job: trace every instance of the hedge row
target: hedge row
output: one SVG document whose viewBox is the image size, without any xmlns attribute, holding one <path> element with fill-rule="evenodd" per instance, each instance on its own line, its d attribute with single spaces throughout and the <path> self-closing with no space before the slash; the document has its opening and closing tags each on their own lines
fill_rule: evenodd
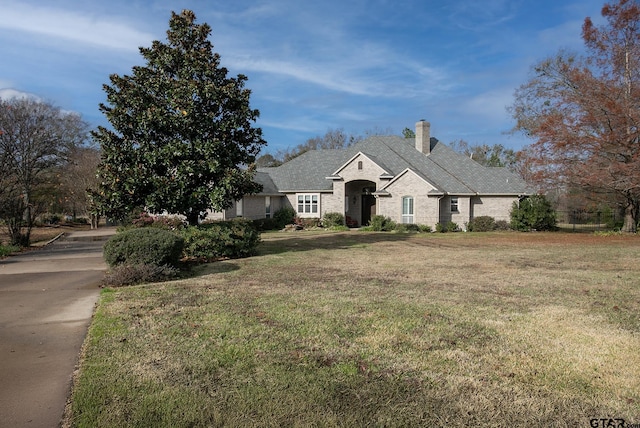
<svg viewBox="0 0 640 428">
<path fill-rule="evenodd" d="M 253 255 L 260 241 L 260 234 L 250 220 L 236 219 L 231 221 L 210 223 L 197 226 L 192 226 L 176 231 L 172 231 L 154 227 L 143 227 L 124 230 L 107 241 L 104 248 L 104 257 L 109 266 L 115 266 L 126 263 L 131 265 L 148 264 L 160 266 L 167 265 L 176 266 L 183 257 L 194 259 L 240 258 Z"/>
<path fill-rule="evenodd" d="M 185 240 L 184 253 L 185 257 L 196 259 L 211 260 L 221 258 L 238 258 L 247 257 L 254 254 L 260 241 L 260 233 L 255 227 L 252 221 L 243 219 L 235 219 L 231 221 L 210 223 L 197 226 L 191 226 L 184 229 L 181 233 Z"/>
</svg>

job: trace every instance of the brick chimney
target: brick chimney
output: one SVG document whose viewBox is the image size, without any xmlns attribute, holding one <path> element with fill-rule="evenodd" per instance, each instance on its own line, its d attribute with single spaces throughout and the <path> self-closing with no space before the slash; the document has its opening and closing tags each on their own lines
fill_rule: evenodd
<svg viewBox="0 0 640 428">
<path fill-rule="evenodd" d="M 415 140 L 415 146 L 417 150 L 424 154 L 430 154 L 430 123 L 423 120 L 416 123 Z"/>
</svg>

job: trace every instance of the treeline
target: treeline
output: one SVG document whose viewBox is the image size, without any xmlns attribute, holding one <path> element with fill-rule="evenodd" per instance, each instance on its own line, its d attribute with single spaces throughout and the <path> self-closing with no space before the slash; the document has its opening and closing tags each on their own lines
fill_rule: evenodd
<svg viewBox="0 0 640 428">
<path fill-rule="evenodd" d="M 375 129 L 366 131 L 362 134 L 348 134 L 341 128 L 336 129 L 329 129 L 325 134 L 310 138 L 304 142 L 293 147 L 278 151 L 274 154 L 269 153 L 259 156 L 256 160 L 257 167 L 276 167 L 297 157 L 308 151 L 326 149 L 341 149 L 349 147 L 372 135 L 394 135 L 393 131 L 388 128 L 384 130 Z M 457 140 L 447 144 L 452 149 L 471 158 L 482 165 L 492 167 L 505 167 L 518 173 L 518 156 L 517 152 L 500 144 L 489 145 L 485 144 L 471 144 L 464 140 Z M 410 129 L 405 127 L 401 134 L 405 138 L 414 138 L 416 134 Z"/>
</svg>

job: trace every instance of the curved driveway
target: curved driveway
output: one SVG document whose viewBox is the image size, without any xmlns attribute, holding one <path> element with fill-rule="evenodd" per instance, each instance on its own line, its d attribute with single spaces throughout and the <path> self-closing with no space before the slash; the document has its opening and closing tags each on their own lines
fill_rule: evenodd
<svg viewBox="0 0 640 428">
<path fill-rule="evenodd" d="M 102 254 L 102 248 L 105 240 L 116 231 L 112 229 L 99 229 L 95 231 L 77 231 L 64 236 L 44 248 L 0 260 L 0 427 L 59 427 L 71 384 L 72 376 L 79 354 L 99 293 L 99 284 L 106 269 Z"/>
</svg>

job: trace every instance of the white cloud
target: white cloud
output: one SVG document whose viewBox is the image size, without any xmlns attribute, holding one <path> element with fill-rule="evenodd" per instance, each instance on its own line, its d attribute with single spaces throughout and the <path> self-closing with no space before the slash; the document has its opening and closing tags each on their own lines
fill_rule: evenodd
<svg viewBox="0 0 640 428">
<path fill-rule="evenodd" d="M 33 94 L 16 90 L 11 88 L 0 88 L 0 99 L 4 100 L 19 99 L 26 99 L 30 98 L 36 100 L 40 100 L 40 98 Z"/>
<path fill-rule="evenodd" d="M 259 119 L 259 126 L 264 127 L 269 127 L 284 130 L 304 132 L 314 132 L 322 127 L 319 127 L 317 119 L 314 119 L 306 117 L 300 117 L 295 119 L 279 120 L 278 121 Z"/>
<path fill-rule="evenodd" d="M 460 104 L 459 109 L 470 117 L 490 128 L 504 126 L 505 122 L 510 120 L 510 116 L 507 111 L 507 107 L 513 104 L 513 88 L 505 87 L 497 87 L 495 89 L 476 94 Z"/>
<path fill-rule="evenodd" d="M 310 66 L 305 66 L 291 62 L 279 60 L 272 60 L 245 58 L 231 58 L 234 67 L 249 71 L 254 71 L 275 74 L 318 85 L 328 89 L 359 95 L 367 95 L 369 92 L 365 82 L 361 81 L 350 81 L 327 70 L 326 65 L 321 68 Z"/>
<path fill-rule="evenodd" d="M 448 90 L 454 83 L 447 81 L 445 72 L 410 60 L 394 59 L 392 55 L 363 55 L 355 59 L 357 53 L 348 56 L 349 61 L 341 60 L 339 54 L 337 59 L 320 62 L 305 60 L 288 60 L 257 58 L 250 55 L 225 57 L 234 69 L 239 69 L 245 72 L 261 72 L 288 78 L 318 86 L 326 89 L 352 95 L 391 98 L 409 98 L 414 96 L 431 95 L 435 92 Z M 390 59 L 386 65 L 376 63 L 381 57 Z"/>
<path fill-rule="evenodd" d="M 0 29 L 38 34 L 53 38 L 60 38 L 80 44 L 85 44 L 120 50 L 136 50 L 140 46 L 149 44 L 153 39 L 152 35 L 140 31 L 113 18 L 104 18 L 67 10 L 58 9 L 15 2 L 0 3 Z"/>
<path fill-rule="evenodd" d="M 362 19 L 369 17 L 359 8 L 340 4 L 340 14 L 319 5 L 273 5 L 279 2 L 270 2 L 268 6 L 244 9 L 235 12 L 219 11 L 213 15 L 215 22 L 211 22 L 213 30 L 213 42 L 220 50 L 223 64 L 243 73 L 266 73 L 278 84 L 271 83 L 279 88 L 286 82 L 288 91 L 295 91 L 294 87 L 305 84 L 305 95 L 312 87 L 346 94 L 360 96 L 404 99 L 416 96 L 433 96 L 434 92 L 446 91 L 451 84 L 447 77 L 450 73 L 440 67 L 434 67 L 435 61 L 427 50 L 417 51 L 408 47 L 400 52 L 389 39 L 373 33 L 358 31 L 358 25 Z"/>
<path fill-rule="evenodd" d="M 476 31 L 482 31 L 488 28 L 497 26 L 514 19 L 516 15 L 517 3 L 510 0 L 491 0 L 480 2 L 474 1 L 461 1 L 454 3 L 451 7 L 452 12 L 450 17 L 451 21 L 464 30 Z"/>
</svg>

